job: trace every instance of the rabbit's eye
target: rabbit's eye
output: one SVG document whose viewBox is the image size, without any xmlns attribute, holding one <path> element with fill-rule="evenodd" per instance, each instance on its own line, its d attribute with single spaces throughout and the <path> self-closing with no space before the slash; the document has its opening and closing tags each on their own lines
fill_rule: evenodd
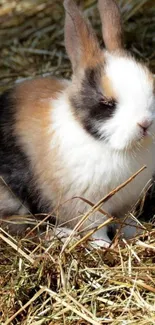
<svg viewBox="0 0 155 325">
<path fill-rule="evenodd" d="M 108 99 L 104 97 L 102 97 L 102 99 L 100 101 L 101 107 L 103 104 L 103 108 L 106 109 L 111 110 L 111 111 L 115 109 L 116 108 L 116 104 L 117 104 L 116 100 L 112 99 Z"/>
</svg>

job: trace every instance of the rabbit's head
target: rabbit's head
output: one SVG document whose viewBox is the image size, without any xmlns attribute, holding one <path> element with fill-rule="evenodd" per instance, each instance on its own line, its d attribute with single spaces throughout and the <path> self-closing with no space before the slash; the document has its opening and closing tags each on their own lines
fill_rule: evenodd
<svg viewBox="0 0 155 325">
<path fill-rule="evenodd" d="M 80 122 L 84 129 L 101 142 L 102 141 L 115 150 L 129 150 L 134 147 L 141 145 L 146 144 L 145 138 L 153 139 L 155 123 L 155 105 L 154 82 L 153 76 L 147 67 L 138 61 L 124 49 L 122 27 L 119 9 L 114 0 L 98 0 L 99 10 L 102 23 L 102 33 L 106 49 L 101 49 L 90 23 L 85 19 L 73 0 L 65 0 L 64 4 L 66 12 L 65 31 L 65 41 L 66 49 L 72 64 L 73 72 L 72 83 L 69 96 L 73 113 Z"/>
</svg>

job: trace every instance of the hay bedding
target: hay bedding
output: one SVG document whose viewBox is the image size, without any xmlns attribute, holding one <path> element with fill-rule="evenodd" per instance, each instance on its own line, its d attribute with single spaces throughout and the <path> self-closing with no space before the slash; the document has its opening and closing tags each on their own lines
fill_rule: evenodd
<svg viewBox="0 0 155 325">
<path fill-rule="evenodd" d="M 128 243 L 125 241 L 121 244 L 116 237 L 114 247 L 106 251 L 89 251 L 89 244 L 85 241 L 77 245 L 78 239 L 75 239 L 75 249 L 73 242 L 69 242 L 65 250 L 61 240 L 55 237 L 48 245 L 43 239 L 36 240 L 34 232 L 22 239 L 11 237 L 1 230 L 0 235 L 0 324 L 25 325 L 39 325 L 43 324 L 54 325 L 64 324 L 68 325 L 103 324 L 123 325 L 130 324 L 151 325 L 155 324 L 155 233 L 150 224 L 146 226 L 148 230 L 142 238 L 137 238 Z M 16 81 L 39 75 L 53 75 L 69 77 L 71 73 L 69 62 L 64 49 L 63 36 L 63 12 L 62 1 L 44 0 L 0 0 L 0 92 L 8 88 Z M 120 0 L 124 20 L 127 39 L 127 46 L 140 58 L 148 63 L 155 72 L 155 39 L 154 35 L 155 25 L 155 9 L 154 0 Z M 100 27 L 96 5 L 92 0 L 83 1 L 86 12 L 92 21 L 101 40 Z M 154 213 L 154 206 L 150 198 L 145 205 L 145 217 Z"/>
</svg>

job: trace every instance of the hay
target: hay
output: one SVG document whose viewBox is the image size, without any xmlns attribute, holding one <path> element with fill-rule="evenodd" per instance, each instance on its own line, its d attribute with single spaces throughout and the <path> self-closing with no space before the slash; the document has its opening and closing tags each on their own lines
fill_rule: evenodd
<svg viewBox="0 0 155 325">
<path fill-rule="evenodd" d="M 151 325 L 155 324 L 155 232 L 150 224 L 144 237 L 134 239 L 127 243 L 124 239 L 121 243 L 117 237 L 110 249 L 90 250 L 89 241 L 80 242 L 75 238 L 64 250 L 64 243 L 56 237 L 49 243 L 42 238 L 36 240 L 35 235 L 32 231 L 24 239 L 12 237 L 0 228 L 0 324 L 25 325 L 58 325 L 63 324 L 67 325 L 104 324 L 123 325 L 130 324 Z M 12 86 L 14 82 L 40 75 L 55 75 L 69 78 L 71 74 L 70 64 L 64 49 L 63 32 L 63 20 L 64 16 L 62 1 L 52 0 L 0 0 L 0 42 L 1 46 L 0 55 L 0 92 Z M 155 11 L 154 0 L 120 0 L 126 34 L 126 44 L 137 57 L 146 62 L 155 73 L 155 39 L 154 35 L 155 25 Z M 83 1 L 86 14 L 92 21 L 101 43 L 100 23 L 96 7 L 96 3 L 92 0 Z M 149 214 L 150 206 L 147 206 L 146 215 Z"/>
<path fill-rule="evenodd" d="M 154 257 L 155 255 L 155 244 L 154 233 L 152 232 L 145 238 L 145 242 L 136 239 L 128 243 L 124 240 L 122 244 L 118 244 L 114 249 L 90 251 L 87 243 L 83 243 L 70 253 L 66 250 L 60 255 L 63 245 L 59 239 L 52 240 L 48 249 L 43 241 L 38 244 L 29 239 L 18 240 L 15 245 L 15 239 L 11 238 L 6 245 L 7 234 L 3 234 L 1 242 L 0 273 L 1 290 L 0 295 L 1 317 L 1 324 L 52 324 L 114 324 L 146 324 L 150 325 L 155 323 L 155 307 L 154 303 L 155 287 L 154 283 L 155 275 Z M 15 246 L 19 247 L 18 251 Z"/>
</svg>

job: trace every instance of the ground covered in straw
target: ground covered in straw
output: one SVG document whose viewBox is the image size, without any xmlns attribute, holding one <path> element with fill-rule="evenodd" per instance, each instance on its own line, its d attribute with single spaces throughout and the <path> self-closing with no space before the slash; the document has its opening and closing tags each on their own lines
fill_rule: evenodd
<svg viewBox="0 0 155 325">
<path fill-rule="evenodd" d="M 144 236 L 133 240 L 128 243 L 125 241 L 121 242 L 116 238 L 111 249 L 105 250 L 90 250 L 89 242 L 83 241 L 77 245 L 78 239 L 71 240 L 65 248 L 64 243 L 56 237 L 47 244 L 44 238 L 36 239 L 36 233 L 30 231 L 23 239 L 12 237 L 1 229 L 0 234 L 0 324 L 25 325 L 58 325 L 63 324 L 67 325 L 104 324 L 123 325 L 130 324 L 151 325 L 155 324 L 155 232 L 149 223 Z M 53 75 L 69 77 L 71 73 L 69 62 L 64 49 L 63 34 L 63 22 L 64 14 L 62 1 L 46 0 L 0 0 L 0 92 L 10 87 L 16 81 L 42 75 Z M 155 73 L 155 9 L 154 0 L 119 0 L 123 16 L 126 35 L 126 44 L 136 56 L 145 61 Z M 100 24 L 95 2 L 91 0 L 83 0 L 86 15 L 90 17 L 101 41 Z M 151 191 L 145 205 L 145 221 L 148 216 L 154 217 L 154 205 L 152 199 L 155 193 Z M 143 206 L 144 196 L 139 207 Z"/>
</svg>

